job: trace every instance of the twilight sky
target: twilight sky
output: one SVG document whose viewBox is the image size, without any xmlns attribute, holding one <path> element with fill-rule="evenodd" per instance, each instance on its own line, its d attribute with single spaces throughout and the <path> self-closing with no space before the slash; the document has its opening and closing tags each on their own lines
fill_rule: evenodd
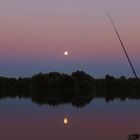
<svg viewBox="0 0 140 140">
<path fill-rule="evenodd" d="M 130 68 L 114 32 L 106 13 L 108 9 L 111 13 L 120 33 L 131 59 L 138 74 L 139 77 L 140 73 L 140 38 L 140 0 L 23 0 L 0 0 L 0 75 L 5 76 L 13 76 L 17 77 L 22 76 L 28 76 L 40 72 L 47 72 L 54 71 L 71 73 L 73 71 L 78 70 L 82 70 L 96 77 L 102 77 L 108 73 L 117 76 L 123 75 L 128 76 L 133 76 Z M 63 54 L 66 49 L 70 53 L 66 58 Z"/>
</svg>

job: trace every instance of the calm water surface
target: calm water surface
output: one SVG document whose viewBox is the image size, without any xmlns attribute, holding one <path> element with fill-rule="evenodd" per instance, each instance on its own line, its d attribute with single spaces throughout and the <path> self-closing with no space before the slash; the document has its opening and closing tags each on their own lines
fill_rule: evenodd
<svg viewBox="0 0 140 140">
<path fill-rule="evenodd" d="M 115 100 L 112 102 L 107 103 L 104 99 L 96 99 L 92 100 L 89 104 L 82 108 L 77 108 L 69 104 L 55 106 L 43 105 L 41 106 L 32 102 L 30 99 L 7 98 L 0 100 L 0 139 L 3 140 L 59 140 L 118 140 L 127 140 L 127 135 L 134 133 L 140 133 L 140 100 L 127 100 L 123 102 L 119 100 Z M 67 125 L 64 125 L 63 121 L 66 116 L 69 122 Z"/>
</svg>

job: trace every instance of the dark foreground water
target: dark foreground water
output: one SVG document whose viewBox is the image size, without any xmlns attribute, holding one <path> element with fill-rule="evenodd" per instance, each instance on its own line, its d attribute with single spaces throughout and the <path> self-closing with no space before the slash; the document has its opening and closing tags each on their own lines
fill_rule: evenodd
<svg viewBox="0 0 140 140">
<path fill-rule="evenodd" d="M 32 102 L 30 99 L 7 98 L 0 100 L 0 140 L 128 140 L 127 135 L 134 133 L 140 133 L 140 100 L 126 100 L 123 102 L 119 100 L 115 100 L 112 102 L 107 103 L 104 99 L 100 99 L 96 98 L 87 105 L 82 108 L 77 108 L 69 104 L 55 106 L 43 105 L 41 106 Z M 66 126 L 63 121 L 66 116 L 69 122 Z"/>
</svg>

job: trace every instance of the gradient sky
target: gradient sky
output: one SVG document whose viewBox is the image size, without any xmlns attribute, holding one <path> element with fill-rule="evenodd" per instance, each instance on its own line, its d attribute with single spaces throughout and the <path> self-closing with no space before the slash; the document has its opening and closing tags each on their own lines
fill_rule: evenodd
<svg viewBox="0 0 140 140">
<path fill-rule="evenodd" d="M 102 77 L 108 73 L 117 76 L 123 75 L 128 76 L 133 76 L 132 72 L 124 55 L 124 54 L 108 18 L 105 11 L 109 10 L 110 11 L 122 37 L 122 38 L 138 74 L 140 76 L 140 38 L 140 20 L 139 16 L 140 12 L 140 0 L 66 0 L 1 0 L 0 3 L 0 75 L 5 76 L 28 76 L 40 72 L 47 72 L 54 71 L 71 73 L 72 71 L 79 70 L 83 70 L 95 77 Z M 65 57 L 62 53 L 66 50 L 69 51 L 69 56 Z"/>
</svg>

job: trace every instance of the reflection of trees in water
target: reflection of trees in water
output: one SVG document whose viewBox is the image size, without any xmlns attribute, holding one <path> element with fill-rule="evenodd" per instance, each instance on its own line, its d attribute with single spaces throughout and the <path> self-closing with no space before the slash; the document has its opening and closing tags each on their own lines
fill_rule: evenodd
<svg viewBox="0 0 140 140">
<path fill-rule="evenodd" d="M 107 75 L 104 79 L 95 79 L 92 77 L 81 71 L 76 71 L 78 72 L 75 72 L 70 75 L 57 73 L 57 72 L 47 74 L 43 74 L 41 73 L 30 78 L 21 78 L 17 79 L 13 78 L 8 78 L 0 77 L 0 98 L 13 97 L 26 98 L 30 98 L 32 101 L 41 105 L 43 104 L 56 105 L 63 104 L 67 104 L 69 103 L 77 107 L 82 107 L 89 103 L 92 99 L 96 97 L 99 98 L 105 98 L 106 102 L 112 101 L 115 99 L 119 99 L 123 101 L 128 98 L 129 99 L 140 99 L 140 80 L 132 79 L 133 78 L 126 79 L 125 77 L 121 77 L 116 79 L 112 76 Z"/>
<path fill-rule="evenodd" d="M 0 96 L 1 99 L 6 98 L 16 98 L 14 97 L 23 98 L 30 98 L 33 102 L 38 104 L 40 105 L 47 104 L 52 106 L 56 106 L 62 104 L 72 104 L 74 106 L 79 107 L 83 107 L 87 104 L 94 98 L 95 94 L 94 92 L 86 91 L 87 90 L 75 91 L 77 92 L 68 90 L 70 91 L 52 90 L 54 91 L 38 92 L 31 93 L 25 92 L 12 92 L 14 93 L 9 92 L 1 93 Z"/>
<path fill-rule="evenodd" d="M 93 98 L 94 97 L 94 93 L 89 92 L 85 91 L 74 92 L 66 91 L 52 91 L 54 92 L 49 91 L 48 93 L 40 93 L 39 95 L 37 94 L 34 96 L 32 96 L 32 101 L 37 103 L 41 105 L 43 104 L 47 104 L 55 106 L 61 104 L 67 104 L 69 103 L 73 105 L 74 106 L 78 107 L 82 107 L 89 103 Z"/>
</svg>

